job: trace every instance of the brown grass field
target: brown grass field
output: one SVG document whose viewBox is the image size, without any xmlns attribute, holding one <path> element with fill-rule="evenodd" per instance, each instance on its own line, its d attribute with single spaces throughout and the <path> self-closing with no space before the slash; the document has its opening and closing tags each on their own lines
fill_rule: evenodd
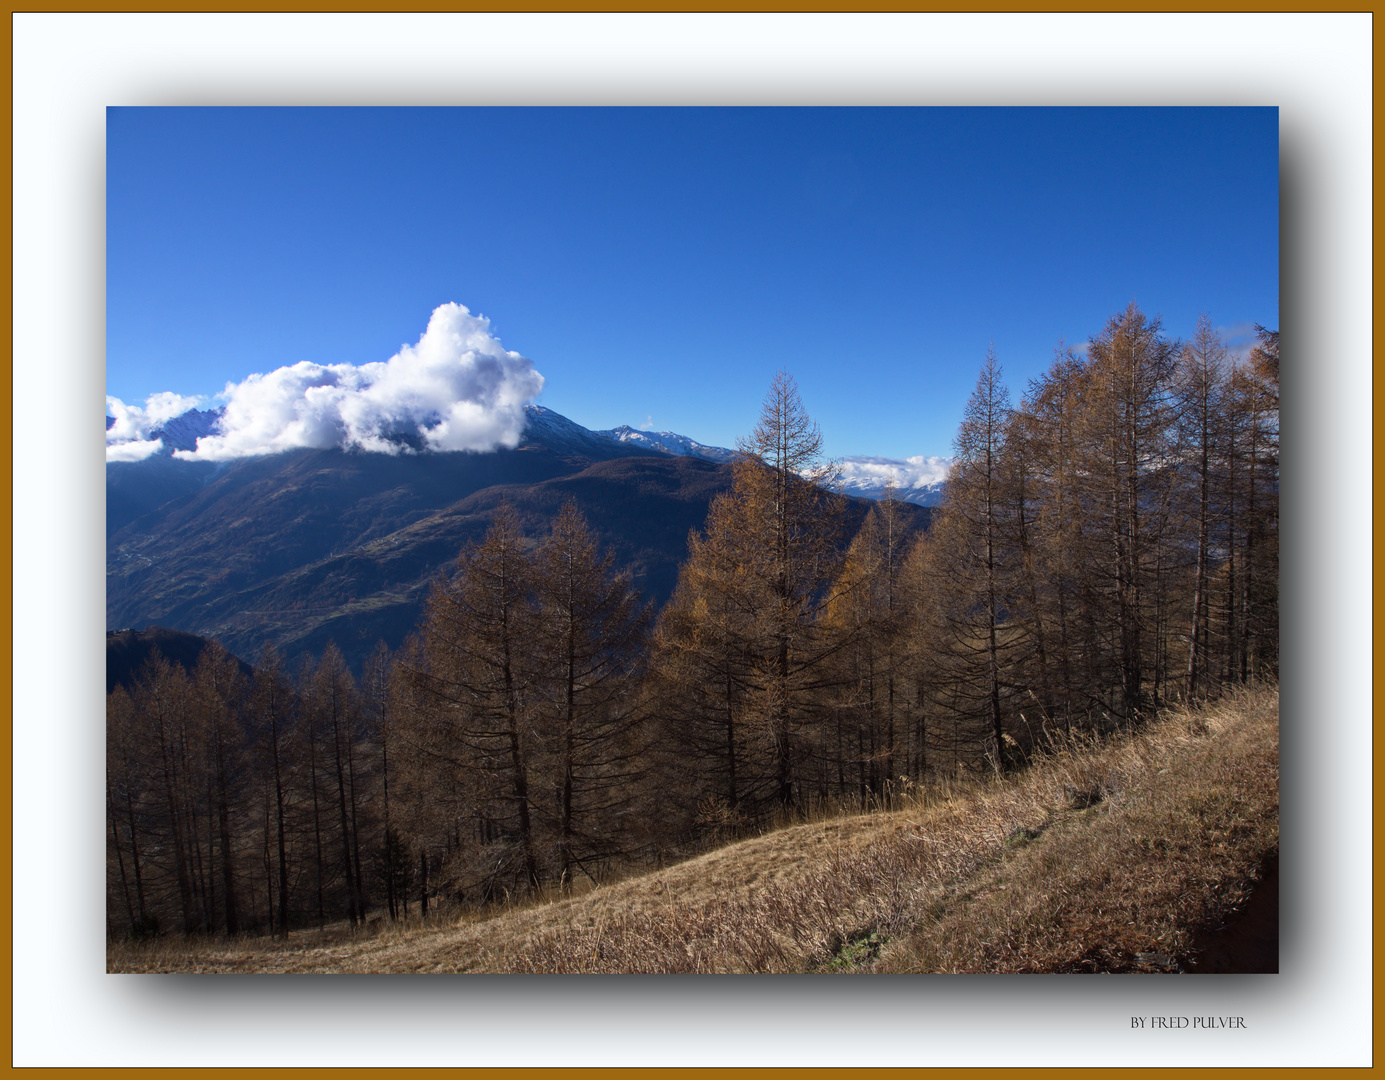
<svg viewBox="0 0 1385 1080">
<path fill-rule="evenodd" d="M 568 899 L 548 899 L 503 911 L 455 915 L 366 930 L 298 930 L 286 942 L 259 938 L 109 943 L 108 972 L 259 973 L 754 973 L 1123 972 L 1277 970 L 1278 689 L 1261 686 L 1194 712 L 1177 711 L 1099 747 L 1072 745 L 1014 775 L 930 790 L 903 808 L 797 825 L 738 842 L 671 867 L 635 876 Z"/>
</svg>

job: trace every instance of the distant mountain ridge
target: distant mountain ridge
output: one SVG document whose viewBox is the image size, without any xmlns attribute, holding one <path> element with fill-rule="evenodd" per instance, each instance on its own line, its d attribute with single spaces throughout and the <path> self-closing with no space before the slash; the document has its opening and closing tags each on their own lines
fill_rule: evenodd
<svg viewBox="0 0 1385 1080">
<path fill-rule="evenodd" d="M 648 447 L 677 456 L 693 456 L 721 464 L 733 461 L 737 455 L 736 451 L 721 447 L 707 446 L 688 437 L 667 431 L 653 432 L 634 429 L 625 424 L 614 429 L 598 430 L 595 434 L 614 441 Z"/>
<path fill-rule="evenodd" d="M 198 438 L 217 433 L 217 424 L 224 412 L 224 407 L 207 410 L 191 409 L 150 430 L 147 436 L 147 441 L 162 440 L 162 447 L 156 452 L 159 456 L 171 457 L 175 450 L 195 451 Z M 110 430 L 116 423 L 116 419 L 107 413 L 106 418 L 106 431 Z"/>
<path fill-rule="evenodd" d="M 669 431 L 644 431 L 624 425 L 611 429 L 591 430 L 540 404 L 525 405 L 526 426 L 521 446 L 536 442 L 559 454 L 598 460 L 630 453 L 649 453 L 698 458 L 721 465 L 735 461 L 737 450 L 703 444 L 687 436 Z M 889 477 L 894 479 L 896 499 L 922 506 L 937 506 L 941 500 L 950 460 L 942 457 L 913 457 L 901 460 L 855 455 L 839 462 L 842 477 L 840 490 L 849 495 L 876 500 L 884 499 Z M 195 451 L 198 438 L 215 434 L 223 408 L 204 410 L 192 409 L 150 431 L 149 439 L 162 439 L 163 445 L 156 457 L 171 458 L 175 451 Z M 170 477 L 163 478 L 163 485 L 188 490 L 199 485 L 205 476 L 185 477 L 186 483 L 179 485 Z M 401 439 L 400 444 L 418 451 L 417 440 Z M 107 416 L 108 430 L 115 419 Z"/>
<path fill-rule="evenodd" d="M 215 433 L 217 424 L 224 412 L 224 408 L 201 410 L 194 408 L 166 422 L 160 427 L 151 431 L 150 437 L 162 439 L 164 453 L 171 453 L 176 450 L 192 451 L 196 449 L 197 439 Z"/>
<path fill-rule="evenodd" d="M 591 430 L 544 406 L 531 404 L 525 406 L 526 425 L 521 445 L 536 442 L 559 452 L 573 452 L 597 459 L 629 455 L 667 452 L 651 446 L 640 444 L 628 444 L 609 438 L 606 433 Z"/>
<path fill-rule="evenodd" d="M 840 464 L 842 479 L 839 488 L 846 494 L 879 501 L 885 497 L 890 480 L 894 482 L 894 498 L 921 506 L 933 507 L 941 504 L 946 480 L 950 472 L 951 458 L 917 456 L 901 460 L 866 456 L 845 458 Z"/>
</svg>

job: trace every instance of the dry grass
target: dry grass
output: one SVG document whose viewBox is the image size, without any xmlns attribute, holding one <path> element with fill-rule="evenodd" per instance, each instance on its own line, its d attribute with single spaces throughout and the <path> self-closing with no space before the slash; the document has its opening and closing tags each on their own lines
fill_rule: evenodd
<svg viewBox="0 0 1385 1080">
<path fill-rule="evenodd" d="M 1278 846 L 1278 689 L 1261 687 L 1194 714 L 1176 713 L 1125 739 L 1096 748 L 1073 746 L 1012 777 L 936 792 L 908 809 L 801 825 L 735 844 L 664 870 L 596 889 L 584 896 L 496 914 L 388 928 L 374 936 L 303 932 L 284 945 L 261 941 L 188 943 L 170 938 L 143 945 L 112 945 L 107 959 L 110 971 L 431 972 L 1018 972 L 1162 970 L 1185 965 L 1195 956 L 1200 936 L 1245 902 L 1263 859 Z"/>
</svg>

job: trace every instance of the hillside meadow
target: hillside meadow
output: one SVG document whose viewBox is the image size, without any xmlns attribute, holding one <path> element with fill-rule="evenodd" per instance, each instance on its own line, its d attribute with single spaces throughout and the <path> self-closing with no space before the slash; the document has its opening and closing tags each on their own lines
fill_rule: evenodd
<svg viewBox="0 0 1385 1080">
<path fill-rule="evenodd" d="M 1278 688 L 1260 684 L 1200 709 L 1175 711 L 1099 742 L 1074 739 L 1011 774 L 941 784 L 900 798 L 893 810 L 808 821 L 764 832 L 681 862 L 564 897 L 549 892 L 518 905 L 497 904 L 484 911 L 447 910 L 395 924 L 374 914 L 355 932 L 343 924 L 292 932 L 287 939 L 162 937 L 142 942 L 111 940 L 106 961 L 109 972 L 256 973 L 992 973 L 1277 971 Z"/>
</svg>

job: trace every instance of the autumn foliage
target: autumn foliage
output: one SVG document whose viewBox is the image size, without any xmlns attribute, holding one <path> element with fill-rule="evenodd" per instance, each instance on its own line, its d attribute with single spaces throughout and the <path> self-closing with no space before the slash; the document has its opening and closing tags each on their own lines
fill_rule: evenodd
<svg viewBox="0 0 1385 1080">
<path fill-rule="evenodd" d="M 945 500 L 926 533 L 911 532 L 891 495 L 876 503 L 853 536 L 817 431 L 787 373 L 775 377 L 756 428 L 740 445 L 733 484 L 691 536 L 676 592 L 657 616 L 597 544 L 577 504 L 566 505 L 544 536 L 527 535 L 508 506 L 435 586 L 416 634 L 394 655 L 383 649 L 357 674 L 333 647 L 291 676 L 271 650 L 257 658 L 251 680 L 216 646 L 190 671 L 155 656 L 131 688 L 116 687 L 107 703 L 108 923 L 111 936 L 288 930 L 345 920 L 348 925 L 586 888 L 636 867 L 665 864 L 761 829 L 837 809 L 887 808 L 931 788 L 1018 769 L 1040 751 L 1136 730 L 1166 704 L 1197 704 L 1236 686 L 1278 679 L 1278 335 L 1265 329 L 1247 362 L 1235 363 L 1207 319 L 1185 345 L 1133 306 L 1111 319 L 1081 355 L 1061 346 L 1050 368 L 1013 403 L 998 357 L 988 353 L 959 431 Z"/>
</svg>

